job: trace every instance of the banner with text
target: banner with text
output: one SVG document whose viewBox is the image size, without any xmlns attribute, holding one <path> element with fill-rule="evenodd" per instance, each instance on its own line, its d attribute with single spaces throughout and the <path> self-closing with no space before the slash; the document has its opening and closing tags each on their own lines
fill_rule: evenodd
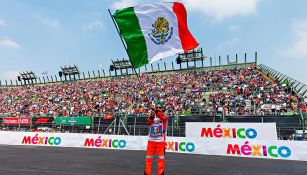
<svg viewBox="0 0 307 175">
<path fill-rule="evenodd" d="M 276 123 L 228 123 L 206 122 L 186 122 L 186 137 L 191 137 L 212 138 L 216 138 L 221 139 L 219 138 L 241 139 L 262 139 L 277 140 L 277 138 Z"/>
<path fill-rule="evenodd" d="M 92 124 L 92 118 L 88 116 L 79 116 L 75 117 L 56 117 L 55 122 L 55 123 L 58 127 L 59 125 L 66 126 L 73 126 L 71 125 L 80 126 L 91 126 Z"/>
<path fill-rule="evenodd" d="M 3 124 L 8 125 L 31 125 L 31 118 L 28 118 L 24 117 L 26 118 L 16 117 L 7 117 L 3 119 Z"/>
<path fill-rule="evenodd" d="M 271 159 L 294 160 L 307 161 L 307 142 L 299 141 L 267 140 L 226 139 L 206 138 L 169 137 L 167 137 L 166 151 L 176 153 L 200 154 L 209 155 L 229 156 L 242 157 Z M 99 149 L 133 150 L 146 150 L 147 144 L 147 136 L 134 136 L 112 135 L 88 134 L 66 133 L 46 133 L 24 132 L 16 132 L 0 131 L 0 144 L 9 145 L 45 146 L 66 147 L 94 148 Z"/>
</svg>

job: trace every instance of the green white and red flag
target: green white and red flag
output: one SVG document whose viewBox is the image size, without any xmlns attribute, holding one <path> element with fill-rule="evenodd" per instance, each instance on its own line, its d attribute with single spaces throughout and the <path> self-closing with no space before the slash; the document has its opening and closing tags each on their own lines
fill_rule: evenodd
<svg viewBox="0 0 307 175">
<path fill-rule="evenodd" d="M 133 67 L 138 68 L 149 63 L 151 63 L 163 58 L 175 55 L 176 54 L 186 52 L 197 47 L 198 44 L 190 32 L 187 25 L 187 13 L 183 4 L 178 2 L 165 2 L 161 3 L 158 3 L 142 5 L 138 5 L 134 7 L 130 7 L 118 10 L 113 15 L 115 20 L 120 31 L 120 34 L 126 42 L 128 55 Z"/>
</svg>

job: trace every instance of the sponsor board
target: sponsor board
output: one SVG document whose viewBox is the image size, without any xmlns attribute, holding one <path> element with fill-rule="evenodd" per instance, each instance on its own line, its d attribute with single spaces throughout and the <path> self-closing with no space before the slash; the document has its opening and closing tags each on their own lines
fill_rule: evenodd
<svg viewBox="0 0 307 175">
<path fill-rule="evenodd" d="M 31 118 L 27 118 L 13 117 L 7 117 L 3 119 L 3 124 L 8 125 L 20 125 L 18 124 L 25 125 L 31 125 Z"/>
<path fill-rule="evenodd" d="M 211 138 L 215 138 L 219 139 L 223 138 L 236 139 L 262 139 L 277 140 L 277 136 L 276 125 L 275 123 L 226 123 L 206 122 L 186 122 L 186 137 L 192 137 Z"/>
<path fill-rule="evenodd" d="M 88 116 L 84 116 L 68 117 L 59 117 L 59 116 L 55 118 L 55 125 L 59 126 L 60 125 L 65 126 L 69 126 L 73 125 L 78 126 L 87 126 L 85 125 L 89 126 L 92 125 L 92 118 Z"/>
<path fill-rule="evenodd" d="M 257 158 L 270 159 L 293 160 L 307 161 L 307 142 L 299 141 L 267 140 L 249 139 L 213 138 L 199 138 L 177 137 L 167 137 L 166 146 L 166 151 L 176 153 L 197 154 L 227 156 Z M 111 135 L 89 134 L 65 133 L 46 133 L 24 132 L 18 132 L 0 131 L 0 144 L 11 145 L 49 146 L 60 147 L 76 147 L 85 148 L 104 149 L 127 150 L 146 150 L 147 146 L 147 136 L 133 136 Z"/>
</svg>

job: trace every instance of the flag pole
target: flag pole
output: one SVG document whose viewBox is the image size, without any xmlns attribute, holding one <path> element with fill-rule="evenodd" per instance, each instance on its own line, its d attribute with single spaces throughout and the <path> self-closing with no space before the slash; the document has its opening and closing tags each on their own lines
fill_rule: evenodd
<svg viewBox="0 0 307 175">
<path fill-rule="evenodd" d="M 121 37 L 119 29 L 114 19 L 110 10 L 109 8 L 108 10 L 109 14 L 112 20 L 115 27 L 120 38 L 123 45 L 128 56 L 129 57 L 126 44 L 125 43 L 122 37 Z M 134 71 L 136 75 L 139 82 L 144 86 L 145 85 L 141 82 L 140 77 L 136 70 L 133 66 L 132 64 L 132 66 Z"/>
<path fill-rule="evenodd" d="M 114 19 L 110 10 L 109 8 L 108 10 L 109 14 L 112 20 L 115 27 L 120 38 L 123 45 L 128 56 L 129 57 L 126 44 L 125 43 L 122 37 L 121 37 L 119 29 Z M 141 81 L 140 77 L 136 70 L 133 66 L 132 64 L 133 69 L 140 84 L 143 85 L 143 90 L 145 87 L 145 86 Z M 148 103 L 151 103 L 147 95 L 145 94 L 146 97 L 148 101 Z"/>
<path fill-rule="evenodd" d="M 126 45 L 123 40 L 120 34 L 120 32 L 116 23 L 111 13 L 110 9 L 108 9 L 109 14 L 117 31 L 118 34 L 125 49 L 127 54 L 128 54 Z"/>
</svg>

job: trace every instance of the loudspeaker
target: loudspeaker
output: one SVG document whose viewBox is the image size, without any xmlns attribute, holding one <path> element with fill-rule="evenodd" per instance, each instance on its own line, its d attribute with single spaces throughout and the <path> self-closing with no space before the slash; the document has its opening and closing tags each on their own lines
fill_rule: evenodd
<svg viewBox="0 0 307 175">
<path fill-rule="evenodd" d="M 110 65 L 110 70 L 113 71 L 114 71 L 115 68 L 114 65 Z"/>
<path fill-rule="evenodd" d="M 178 57 L 176 59 L 177 64 L 180 64 L 181 63 L 181 59 L 182 58 Z"/>
<path fill-rule="evenodd" d="M 62 77 L 63 76 L 63 72 L 61 71 L 59 71 L 59 76 Z"/>
</svg>

